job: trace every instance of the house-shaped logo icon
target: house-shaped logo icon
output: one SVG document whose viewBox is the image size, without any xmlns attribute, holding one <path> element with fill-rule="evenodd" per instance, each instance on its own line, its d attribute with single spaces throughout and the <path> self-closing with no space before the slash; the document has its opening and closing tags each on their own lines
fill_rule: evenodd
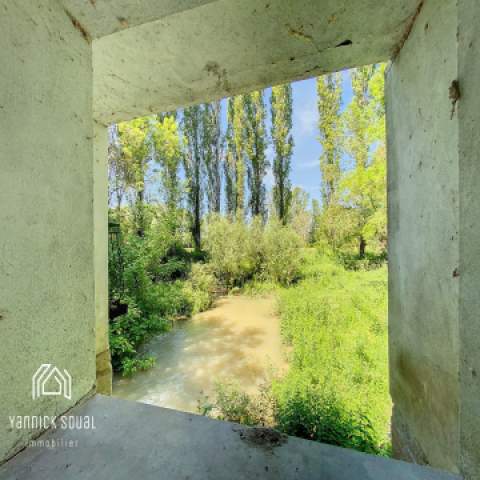
<svg viewBox="0 0 480 480">
<path fill-rule="evenodd" d="M 32 397 L 34 400 L 42 396 L 54 396 L 63 395 L 66 399 L 71 399 L 71 388 L 72 380 L 70 375 L 67 370 L 60 371 L 57 367 L 51 364 L 42 364 L 37 370 L 32 377 Z"/>
</svg>

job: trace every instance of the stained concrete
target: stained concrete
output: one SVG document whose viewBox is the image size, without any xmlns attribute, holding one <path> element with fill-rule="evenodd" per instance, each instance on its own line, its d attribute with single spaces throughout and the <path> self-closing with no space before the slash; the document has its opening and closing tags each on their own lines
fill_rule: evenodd
<svg viewBox="0 0 480 480">
<path fill-rule="evenodd" d="M 0 318 L 0 461 L 22 447 L 32 434 L 30 429 L 14 430 L 10 428 L 8 415 L 56 415 L 68 409 L 93 388 L 95 381 L 95 359 L 93 245 L 92 74 L 91 47 L 74 26 L 56 0 L 0 0 L 0 9 Z M 32 376 L 42 363 L 51 363 L 62 369 L 67 369 L 73 379 L 72 399 L 51 396 L 32 400 Z"/>
<path fill-rule="evenodd" d="M 460 441 L 460 429 L 470 432 L 480 407 L 473 404 L 474 396 L 470 396 L 468 409 L 461 408 L 466 399 L 462 388 L 479 389 L 461 385 L 458 379 L 472 374 L 466 374 L 459 352 L 478 352 L 478 337 L 473 336 L 474 328 L 462 338 L 459 333 L 463 321 L 461 311 L 464 305 L 465 324 L 472 328 L 473 318 L 478 318 L 478 271 L 471 262 L 478 256 L 473 243 L 478 247 L 478 224 L 473 223 L 474 212 L 470 210 L 470 219 L 462 218 L 463 209 L 478 190 L 479 171 L 470 149 L 459 164 L 459 129 L 467 144 L 476 136 L 459 125 L 458 112 L 461 104 L 465 109 L 464 98 L 457 105 L 452 98 L 452 83 L 458 79 L 457 58 L 457 6 L 454 0 L 440 2 L 426 0 L 404 47 L 393 63 L 387 76 L 388 183 L 389 229 L 389 344 L 391 393 L 394 404 L 392 431 L 395 454 L 401 458 L 437 466 L 455 472 L 463 471 L 461 456 L 479 448 L 478 430 L 469 447 Z M 472 126 L 474 114 L 478 120 L 478 102 L 475 111 L 470 111 Z M 462 284 L 470 294 L 468 299 L 460 290 Z M 466 280 L 462 271 L 466 266 L 470 273 Z M 476 344 L 464 345 L 467 336 Z M 476 475 L 468 478 L 479 478 L 478 461 Z M 472 82 L 471 95 L 476 96 Z"/>
<path fill-rule="evenodd" d="M 479 249 L 480 227 L 479 223 L 480 201 L 480 141 L 479 128 L 480 98 L 478 94 L 480 75 L 480 6 L 477 0 L 459 0 L 458 5 L 458 74 L 460 94 L 458 105 L 459 140 L 459 175 L 460 193 L 459 197 L 460 213 L 459 217 L 460 245 L 459 283 L 460 287 L 459 324 L 460 356 L 460 386 L 459 390 L 460 424 L 460 462 L 463 473 L 470 479 L 480 478 L 480 291 L 480 260 Z"/>
<path fill-rule="evenodd" d="M 94 258 L 95 292 L 95 330 L 96 336 L 95 340 L 96 348 L 96 391 L 104 394 L 111 394 L 112 388 L 112 370 L 109 345 L 108 281 L 108 169 L 107 164 L 108 136 L 107 129 L 95 122 L 94 127 L 94 154 L 93 158 L 94 186 Z"/>
<path fill-rule="evenodd" d="M 77 446 L 61 448 L 30 447 L 0 468 L 0 480 L 20 479 L 24 480 L 109 479 L 167 479 L 250 480 L 256 478 L 266 479 L 347 480 L 459 480 L 455 476 L 427 468 L 296 438 L 283 436 L 273 431 L 260 430 L 158 407 L 106 397 L 97 396 L 85 405 L 75 409 L 71 414 L 79 417 L 93 416 L 96 430 L 52 430 L 38 440 L 64 444 L 77 441 Z"/>
<path fill-rule="evenodd" d="M 90 0 L 86 1 L 72 0 L 60 0 L 66 10 L 80 23 L 91 38 L 99 38 L 129 28 L 161 19 L 170 15 L 194 8 L 218 0 L 138 0 L 134 1 L 130 0 Z"/>
<path fill-rule="evenodd" d="M 152 22 L 98 39 L 93 42 L 94 64 L 94 114 L 96 119 L 106 125 L 115 121 L 126 120 L 153 112 L 166 111 L 201 101 L 207 101 L 280 83 L 308 77 L 335 70 L 386 60 L 399 48 L 416 12 L 418 0 L 389 1 L 365 0 L 354 4 L 346 0 L 324 1 L 300 0 L 221 0 L 175 14 L 158 21 Z"/>
</svg>

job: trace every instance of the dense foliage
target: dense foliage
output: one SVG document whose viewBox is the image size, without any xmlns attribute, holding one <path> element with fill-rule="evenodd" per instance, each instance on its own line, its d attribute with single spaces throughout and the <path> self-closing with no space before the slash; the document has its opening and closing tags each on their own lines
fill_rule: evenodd
<svg viewBox="0 0 480 480">
<path fill-rule="evenodd" d="M 208 256 L 209 264 L 217 279 L 228 289 L 243 286 L 247 280 L 253 279 L 270 281 L 285 285 L 291 284 L 299 276 L 301 239 L 291 227 L 283 225 L 274 218 L 264 227 L 259 217 L 249 224 L 230 220 L 224 217 L 218 217 L 211 220 L 208 224 L 204 248 Z"/>
<path fill-rule="evenodd" d="M 196 297 L 187 287 L 186 278 L 191 268 L 191 256 L 181 245 L 177 236 L 171 232 L 166 221 L 144 226 L 143 236 L 139 236 L 135 228 L 136 224 L 135 219 L 126 217 L 121 224 L 121 231 L 117 240 L 111 247 L 109 271 L 110 306 L 110 344 L 113 368 L 127 374 L 150 366 L 152 361 L 137 355 L 137 348 L 152 335 L 167 330 L 176 317 L 190 314 L 198 304 Z M 204 299 L 200 304 L 208 306 L 209 302 Z"/>
</svg>

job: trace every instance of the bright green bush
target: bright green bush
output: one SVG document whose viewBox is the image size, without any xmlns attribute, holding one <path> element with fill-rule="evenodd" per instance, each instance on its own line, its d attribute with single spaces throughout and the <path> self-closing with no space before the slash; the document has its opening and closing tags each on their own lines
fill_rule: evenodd
<svg viewBox="0 0 480 480">
<path fill-rule="evenodd" d="M 274 426 L 275 399 L 271 395 L 270 385 L 267 384 L 262 386 L 258 395 L 249 395 L 242 391 L 241 386 L 234 382 L 228 382 L 226 383 L 217 383 L 215 391 L 216 396 L 213 402 L 209 401 L 207 397 L 204 402 L 199 402 L 198 410 L 201 414 L 210 416 L 219 419 L 251 426 Z"/>
<path fill-rule="evenodd" d="M 272 219 L 265 228 L 258 218 L 249 223 L 234 221 L 224 217 L 216 217 L 209 220 L 207 227 L 207 234 L 204 240 L 204 247 L 212 270 L 220 283 L 230 289 L 236 286 L 243 286 L 247 280 L 257 279 L 287 285 L 295 280 L 299 276 L 301 238 L 290 228 Z"/>
<path fill-rule="evenodd" d="M 141 310 L 130 300 L 128 304 L 128 312 L 124 315 L 118 317 L 111 321 L 109 335 L 113 370 L 121 371 L 125 374 L 133 373 L 133 367 L 137 356 L 137 348 L 152 335 L 158 333 L 163 332 L 168 330 L 170 324 L 166 319 L 156 315 L 151 315 L 145 316 Z M 148 364 L 142 363 L 142 370 L 146 368 Z M 137 370 L 139 365 L 137 361 Z"/>
<path fill-rule="evenodd" d="M 263 277 L 268 280 L 274 282 L 284 285 L 288 285 L 298 278 L 300 270 L 300 249 L 303 243 L 297 233 L 293 231 L 291 227 L 285 226 L 273 219 L 266 227 L 263 236 L 262 246 L 263 254 Z"/>
<path fill-rule="evenodd" d="M 184 248 L 180 237 L 161 213 L 158 218 L 152 214 L 153 219 L 146 229 L 143 237 L 139 236 L 127 220 L 123 222 L 119 245 L 112 245 L 109 257 L 110 303 L 128 306 L 128 312 L 110 321 L 110 338 L 113 368 L 127 375 L 148 368 L 152 365 L 151 359 L 139 358 L 137 351 L 139 346 L 153 335 L 166 331 L 178 317 L 192 314 L 208 308 L 212 304 L 216 278 L 206 265 L 193 263 L 200 260 Z"/>
<path fill-rule="evenodd" d="M 155 363 L 155 358 L 150 356 L 143 358 L 133 358 L 127 357 L 122 360 L 122 371 L 124 376 L 130 376 L 139 371 L 143 371 L 147 370 L 152 367 Z"/>
<path fill-rule="evenodd" d="M 184 279 L 190 269 L 188 254 L 181 246 L 176 235 L 164 225 L 154 224 L 147 228 L 143 237 L 139 237 L 128 222 L 124 222 L 121 227 L 121 235 L 116 244 L 111 245 L 109 260 L 109 291 L 111 305 L 124 305 L 128 309 L 127 313 L 110 320 L 110 341 L 113 369 L 127 375 L 148 368 L 152 365 L 151 359 L 139 358 L 137 351 L 139 346 L 153 335 L 166 331 L 170 326 L 176 317 L 190 313 L 192 309 L 191 299 L 184 293 Z"/>
<path fill-rule="evenodd" d="M 319 386 L 307 385 L 295 389 L 289 388 L 284 390 L 277 400 L 276 420 L 278 429 L 287 434 L 312 440 L 370 453 L 380 453 L 374 429 L 368 418 L 360 413 L 350 409 L 339 400 L 334 393 Z"/>
<path fill-rule="evenodd" d="M 207 253 L 210 266 L 221 284 L 229 288 L 240 286 L 257 272 L 259 267 L 261 247 L 257 237 L 262 238 L 256 226 L 250 226 L 240 221 L 233 221 L 224 217 L 214 217 L 208 222 L 203 243 L 204 248 Z"/>
<path fill-rule="evenodd" d="M 191 271 L 188 280 L 184 283 L 183 292 L 190 304 L 191 308 L 191 313 L 194 314 L 206 310 L 212 305 L 214 297 L 216 285 L 216 280 L 209 266 L 209 265 L 198 263 L 192 265 Z"/>
</svg>

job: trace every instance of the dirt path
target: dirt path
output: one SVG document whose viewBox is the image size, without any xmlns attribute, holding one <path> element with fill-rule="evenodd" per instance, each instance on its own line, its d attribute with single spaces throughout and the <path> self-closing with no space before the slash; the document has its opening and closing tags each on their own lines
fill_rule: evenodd
<svg viewBox="0 0 480 480">
<path fill-rule="evenodd" d="M 156 357 L 156 365 L 148 371 L 136 374 L 131 378 L 118 377 L 114 379 L 114 396 L 197 413 L 198 401 L 214 394 L 215 382 L 233 379 L 240 384 L 243 390 L 249 393 L 255 393 L 272 370 L 277 371 L 285 369 L 286 365 L 283 356 L 279 320 L 274 313 L 274 299 L 270 297 L 264 298 L 240 296 L 233 296 L 220 298 L 211 310 L 195 316 L 192 320 L 178 323 L 172 333 L 154 338 L 145 348 L 145 352 Z"/>
</svg>

